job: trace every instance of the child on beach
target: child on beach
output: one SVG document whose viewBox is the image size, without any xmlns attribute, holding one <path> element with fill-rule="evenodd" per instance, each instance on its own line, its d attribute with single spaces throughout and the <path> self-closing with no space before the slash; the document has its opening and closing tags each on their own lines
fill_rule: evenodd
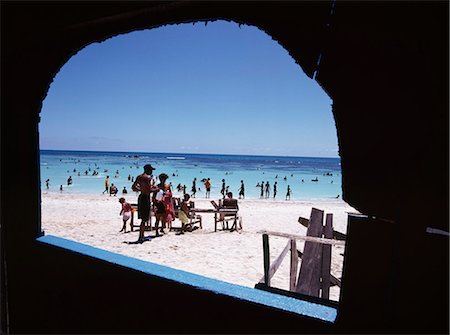
<svg viewBox="0 0 450 335">
<path fill-rule="evenodd" d="M 120 232 L 122 232 L 126 233 L 126 224 L 128 220 L 129 220 L 131 216 L 131 212 L 132 208 L 130 204 L 125 201 L 125 198 L 121 197 L 119 200 L 119 204 L 120 202 L 122 206 L 122 208 L 119 214 L 120 215 L 122 215 L 123 221 L 123 226 Z M 132 232 L 133 230 L 133 226 L 130 222 L 130 226 Z"/>
<path fill-rule="evenodd" d="M 181 230 L 178 234 L 178 235 L 183 234 L 186 228 L 186 224 L 188 224 L 189 220 L 189 208 L 190 198 L 189 194 L 185 194 L 183 200 L 180 205 L 180 209 L 178 213 L 178 217 L 182 224 L 182 226 Z"/>
</svg>

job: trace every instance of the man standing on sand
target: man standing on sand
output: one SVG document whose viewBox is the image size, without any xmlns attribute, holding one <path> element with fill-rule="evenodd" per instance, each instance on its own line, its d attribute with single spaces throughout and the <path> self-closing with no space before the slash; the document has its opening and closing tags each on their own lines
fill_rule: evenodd
<svg viewBox="0 0 450 335">
<path fill-rule="evenodd" d="M 241 185 L 239 191 L 239 199 L 244 198 L 245 198 L 245 188 L 243 180 L 241 180 Z"/>
<path fill-rule="evenodd" d="M 206 191 L 206 198 L 210 198 L 211 183 L 210 178 L 206 178 L 208 179 L 204 182 L 204 184 Z"/>
<path fill-rule="evenodd" d="M 105 180 L 105 189 L 102 193 L 103 195 L 106 191 L 107 195 L 109 192 L 109 176 L 107 176 Z"/>
<path fill-rule="evenodd" d="M 138 216 L 141 220 L 138 242 L 142 243 L 144 240 L 144 232 L 146 223 L 149 221 L 150 217 L 151 204 L 150 203 L 150 193 L 154 192 L 159 189 L 153 185 L 152 178 L 152 173 L 155 169 L 149 164 L 144 165 L 144 173 L 137 176 L 135 181 L 132 186 L 132 190 L 136 192 L 141 192 L 138 198 Z"/>
</svg>

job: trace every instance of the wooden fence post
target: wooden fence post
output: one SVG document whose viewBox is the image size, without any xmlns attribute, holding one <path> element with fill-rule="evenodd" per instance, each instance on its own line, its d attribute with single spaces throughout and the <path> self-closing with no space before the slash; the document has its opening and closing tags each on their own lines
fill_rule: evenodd
<svg viewBox="0 0 450 335">
<path fill-rule="evenodd" d="M 329 299 L 330 286 L 331 282 L 331 258 L 332 250 L 330 245 L 323 244 L 322 247 L 322 288 L 321 286 L 322 292 L 321 297 L 325 299 Z M 326 221 L 323 233 L 325 238 L 333 238 L 333 223 L 332 225 L 333 218 L 333 214 L 326 214 Z"/>
<path fill-rule="evenodd" d="M 270 263 L 269 244 L 268 234 L 263 234 L 263 247 L 264 267 L 264 281 L 267 286 L 270 286 L 270 280 L 269 273 Z"/>
<path fill-rule="evenodd" d="M 291 255 L 290 264 L 290 291 L 295 291 L 296 285 L 297 274 L 298 266 L 298 253 L 296 245 L 296 240 L 294 239 L 290 239 L 290 246 L 291 252 L 290 257 Z"/>
</svg>

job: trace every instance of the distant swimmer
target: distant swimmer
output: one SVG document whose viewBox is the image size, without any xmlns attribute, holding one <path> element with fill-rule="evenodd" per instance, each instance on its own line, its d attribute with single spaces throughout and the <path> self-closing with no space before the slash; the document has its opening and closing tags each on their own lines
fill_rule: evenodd
<svg viewBox="0 0 450 335">
<path fill-rule="evenodd" d="M 291 190 L 290 185 L 288 185 L 287 190 L 286 196 L 286 200 L 288 200 L 289 197 L 289 201 L 291 196 L 292 191 Z"/>
<path fill-rule="evenodd" d="M 63 191 L 63 185 L 60 185 L 60 191 Z"/>
<path fill-rule="evenodd" d="M 70 175 L 67 181 L 67 184 L 68 186 L 72 184 L 73 180 L 72 182 L 72 178 Z"/>
<path fill-rule="evenodd" d="M 287 177 L 285 175 L 283 179 L 286 181 L 287 179 Z"/>
<path fill-rule="evenodd" d="M 125 186 L 124 187 L 122 191 L 122 194 L 127 194 L 128 192 Z"/>
<path fill-rule="evenodd" d="M 341 196 L 339 195 L 337 195 L 336 198 L 337 199 Z"/>
<path fill-rule="evenodd" d="M 311 179 L 312 182 L 318 182 L 318 178 L 316 177 L 315 179 Z"/>
</svg>

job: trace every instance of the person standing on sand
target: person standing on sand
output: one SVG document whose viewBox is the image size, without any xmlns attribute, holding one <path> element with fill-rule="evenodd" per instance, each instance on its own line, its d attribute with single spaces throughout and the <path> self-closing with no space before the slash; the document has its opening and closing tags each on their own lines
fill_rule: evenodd
<svg viewBox="0 0 450 335">
<path fill-rule="evenodd" d="M 264 196 L 264 181 L 262 181 L 260 187 L 261 188 L 260 193 L 260 198 L 263 198 Z"/>
<path fill-rule="evenodd" d="M 138 217 L 141 221 L 139 232 L 138 242 L 141 243 L 144 241 L 144 234 L 145 226 L 149 220 L 150 216 L 150 211 L 151 207 L 150 202 L 150 194 L 158 190 L 158 188 L 153 185 L 152 180 L 152 173 L 155 169 L 149 164 L 144 165 L 144 173 L 137 176 L 135 181 L 132 186 L 132 190 L 136 192 L 140 192 L 138 199 Z"/>
<path fill-rule="evenodd" d="M 288 185 L 287 190 L 286 196 L 286 200 L 288 200 L 288 197 L 290 201 L 291 193 L 292 192 L 290 186 L 291 185 Z"/>
<path fill-rule="evenodd" d="M 109 176 L 107 176 L 105 180 L 105 189 L 102 193 L 103 195 L 106 191 L 107 195 L 109 192 Z"/>
<path fill-rule="evenodd" d="M 240 199 L 242 198 L 240 197 L 245 198 L 245 188 L 243 180 L 241 180 L 241 185 L 239 191 L 239 199 Z"/>
<path fill-rule="evenodd" d="M 192 195 L 191 195 L 194 199 L 197 191 L 196 184 L 196 177 L 194 177 L 192 187 L 191 189 Z"/>
<path fill-rule="evenodd" d="M 225 183 L 225 179 L 222 179 L 222 185 L 220 193 L 222 194 L 224 200 L 225 196 L 225 190 L 226 188 Z"/>
<path fill-rule="evenodd" d="M 132 208 L 130 204 L 125 201 L 125 197 L 124 199 L 123 197 L 119 199 L 119 203 L 121 203 L 122 207 L 121 211 L 120 211 L 119 215 L 122 215 L 123 221 L 123 226 L 121 230 L 118 232 L 122 232 L 126 233 L 126 224 L 129 219 L 130 219 L 131 215 Z M 133 231 L 133 224 L 130 223 L 131 231 Z"/>
<path fill-rule="evenodd" d="M 205 197 L 208 198 L 210 198 L 210 194 L 211 186 L 210 178 L 206 178 L 208 179 L 204 182 L 205 190 L 206 188 L 206 193 Z"/>
<path fill-rule="evenodd" d="M 168 174 L 163 173 L 159 175 L 160 182 L 157 186 L 157 191 L 153 193 L 153 202 L 155 206 L 155 214 L 156 220 L 155 225 L 156 237 L 160 235 L 159 233 L 164 233 L 164 229 L 167 224 L 167 228 L 171 229 L 171 223 L 174 217 L 174 211 L 172 198 L 172 194 L 169 185 L 165 183 L 168 178 Z M 161 220 L 161 228 L 158 232 L 158 227 Z"/>
<path fill-rule="evenodd" d="M 268 198 L 269 198 L 270 194 L 270 185 L 268 181 L 267 180 L 265 187 L 265 197 Z"/>
<path fill-rule="evenodd" d="M 273 198 L 275 199 L 277 192 L 277 183 L 276 180 L 273 186 Z"/>
<path fill-rule="evenodd" d="M 48 178 L 45 182 L 46 184 L 46 188 L 48 191 L 49 187 L 49 179 Z"/>
</svg>

